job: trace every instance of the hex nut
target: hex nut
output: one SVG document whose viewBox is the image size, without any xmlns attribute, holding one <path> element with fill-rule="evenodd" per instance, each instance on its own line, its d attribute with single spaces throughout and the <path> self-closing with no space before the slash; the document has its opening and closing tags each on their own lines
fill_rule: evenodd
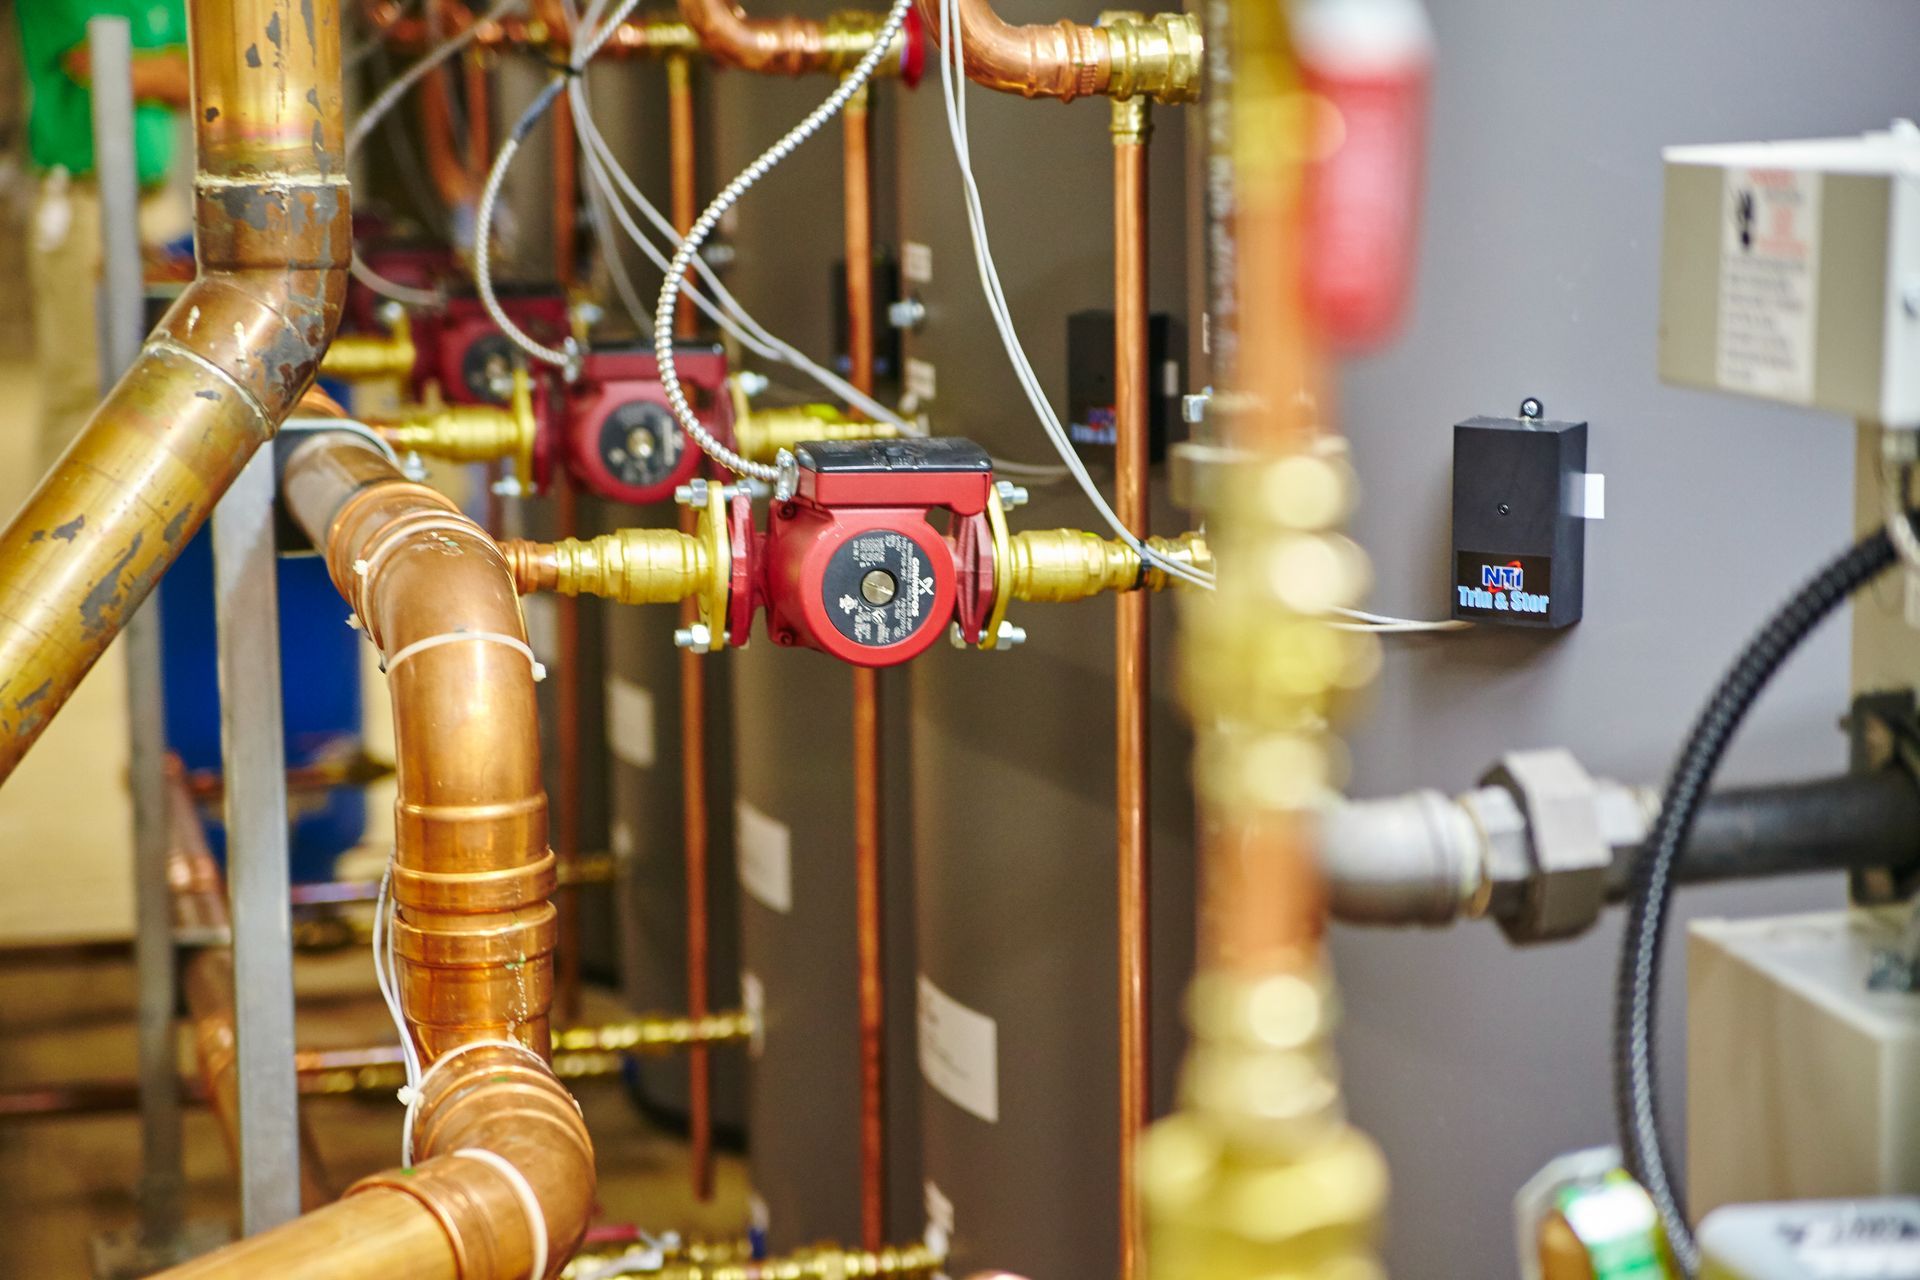
<svg viewBox="0 0 1920 1280">
<path fill-rule="evenodd" d="M 1507 754 L 1482 780 L 1484 784 L 1509 791 L 1526 819 L 1531 867 L 1522 893 L 1496 914 L 1503 930 L 1516 943 L 1554 940 L 1574 936 L 1592 926 L 1604 908 L 1606 875 L 1613 855 L 1601 821 L 1602 799 L 1600 786 L 1567 750 L 1554 749 Z"/>
</svg>

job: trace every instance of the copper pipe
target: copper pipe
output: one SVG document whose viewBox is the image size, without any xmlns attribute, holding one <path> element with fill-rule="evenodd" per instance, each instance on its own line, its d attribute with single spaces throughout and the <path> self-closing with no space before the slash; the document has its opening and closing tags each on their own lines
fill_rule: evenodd
<svg viewBox="0 0 1920 1280">
<path fill-rule="evenodd" d="M 192 950 L 183 961 L 181 978 L 192 1028 L 201 1089 L 217 1120 L 230 1160 L 239 1168 L 239 1106 L 236 1049 L 234 969 L 229 947 L 205 947 Z M 173 925 L 176 929 L 215 930 L 229 927 L 227 895 L 221 870 L 207 847 L 204 830 L 177 759 L 168 758 L 169 823 L 168 881 L 172 892 Z M 309 1210 L 333 1200 L 335 1193 L 321 1161 L 315 1137 L 303 1113 L 299 1122 L 300 1203 Z"/>
<path fill-rule="evenodd" d="M 491 79 L 487 51 L 469 48 L 462 59 L 466 92 L 468 135 L 466 149 L 469 189 L 475 192 L 483 191 L 493 154 L 491 135 Z"/>
<path fill-rule="evenodd" d="M 862 1241 L 868 1249 L 879 1249 L 886 1233 L 884 898 L 884 842 L 878 673 L 872 668 L 855 667 L 852 694 L 857 956 L 860 1053 L 860 1154 Z M 863 86 L 845 105 L 843 168 L 848 331 L 851 381 L 858 390 L 871 393 L 874 378 L 873 255 L 873 203 L 869 146 L 869 89 Z"/>
<path fill-rule="evenodd" d="M 416 89 L 429 174 L 439 199 L 449 209 L 473 203 L 480 188 L 472 184 L 468 156 L 463 156 L 464 149 L 457 138 L 447 68 L 441 67 L 425 76 Z"/>
<path fill-rule="evenodd" d="M 379 883 L 371 881 L 343 881 L 296 884 L 291 886 L 290 899 L 295 908 L 376 901 Z M 617 879 L 616 865 L 612 855 L 598 853 L 577 857 L 570 871 L 560 872 L 557 867 L 557 884 L 561 886 L 611 884 Z"/>
<path fill-rule="evenodd" d="M 826 1245 L 807 1248 L 786 1256 L 758 1261 L 701 1263 L 692 1261 L 670 1263 L 655 1273 L 661 1280 L 880 1280 L 889 1276 L 903 1280 L 929 1280 L 939 1272 L 945 1258 L 922 1243 L 903 1247 L 876 1246 L 866 1250 L 848 1250 Z"/>
<path fill-rule="evenodd" d="M 685 883 L 685 931 L 686 998 L 690 1016 L 703 1016 L 709 1007 L 710 899 L 708 872 L 710 849 L 708 744 L 706 734 L 707 704 L 704 663 L 700 656 L 683 649 L 679 656 L 681 751 L 682 846 Z M 696 132 L 691 59 L 683 53 L 668 57 L 671 217 L 682 236 L 690 230 L 698 214 Z M 714 1193 L 711 1060 L 705 1048 L 695 1047 L 688 1054 L 690 1173 L 695 1198 L 704 1204 Z M 692 336 L 698 325 L 691 299 L 683 295 L 675 319 L 677 335 Z M 690 627 L 701 619 L 698 599 L 689 595 L 681 600 L 681 625 Z M 692 506 L 682 506 L 679 515 L 680 532 L 690 536 L 697 531 L 698 514 Z"/>
<path fill-rule="evenodd" d="M 470 1039 L 513 1038 L 543 1053 L 547 1045 L 556 913 L 546 900 L 555 880 L 554 857 L 546 848 L 547 802 L 541 783 L 532 661 L 508 643 L 442 641 L 454 635 L 492 636 L 525 643 L 518 601 L 502 552 L 451 500 L 424 486 L 405 482 L 381 453 L 355 436 L 326 434 L 302 443 L 286 462 L 282 491 L 296 519 L 325 550 L 332 578 L 383 655 L 395 717 L 396 759 L 395 944 L 405 1005 L 423 1053 L 430 1058 Z"/>
<path fill-rule="evenodd" d="M 196 227 L 199 274 L 156 327 L 143 351 L 0 536 L 0 781 L 8 776 L 207 516 L 256 448 L 271 437 L 306 389 L 338 321 L 344 297 L 350 226 L 336 5 L 309 0 L 198 0 L 190 41 L 198 161 Z"/>
<path fill-rule="evenodd" d="M 585 1234 L 595 1183 L 591 1144 L 577 1105 L 546 1067 L 554 927 L 552 854 L 546 850 L 533 672 L 512 581 L 500 549 L 444 495 L 407 481 L 370 442 L 347 434 L 313 436 L 286 460 L 282 490 L 294 517 L 326 553 L 331 576 L 386 662 L 395 720 L 397 774 L 394 936 L 401 995 L 411 1034 L 432 1066 L 421 1082 L 413 1135 L 421 1163 L 361 1181 L 338 1203 L 164 1273 L 175 1278 L 276 1276 L 354 1280 L 401 1274 L 412 1280 L 515 1280 L 537 1270 L 541 1280 L 557 1272 Z M 530 1191 L 550 1247 L 544 1271 L 534 1268 L 535 1234 L 522 1193 Z M 471 1154 L 476 1149 L 508 1163 L 518 1179 Z M 510 1039 L 538 1056 L 477 1042 Z"/>
<path fill-rule="evenodd" d="M 868 51 L 882 24 L 879 13 L 841 12 L 823 21 L 796 17 L 750 18 L 735 0 L 678 0 L 680 14 L 708 53 L 720 64 L 762 74 L 799 75 L 817 72 L 839 75 L 853 68 Z M 903 30 L 893 41 L 902 56 L 885 58 L 876 73 L 900 72 L 914 37 Z"/>
<path fill-rule="evenodd" d="M 697 148 L 692 59 L 685 53 L 674 53 L 667 57 L 671 216 L 675 229 L 683 236 L 689 232 L 698 215 Z M 690 297 L 682 295 L 676 315 L 676 337 L 691 338 L 697 333 L 698 318 Z"/>
<path fill-rule="evenodd" d="M 621 1073 L 629 1055 L 705 1051 L 708 1046 L 743 1044 L 752 1038 L 752 1021 L 743 1011 L 710 1014 L 701 1018 L 652 1015 L 601 1025 L 570 1028 L 554 1034 L 553 1074 L 562 1080 L 612 1077 Z M 403 1057 L 397 1043 L 374 1046 L 298 1050 L 294 1058 L 302 1095 L 327 1096 L 392 1092 L 406 1083 Z M 43 1082 L 0 1090 L 0 1120 L 62 1117 L 136 1110 L 139 1104 L 139 1082 L 128 1078 Z M 196 1077 L 182 1081 L 184 1097 L 201 1104 L 209 1100 L 208 1084 Z"/>
<path fill-rule="evenodd" d="M 565 868 L 571 879 L 579 855 L 582 691 L 579 670 L 581 643 L 580 607 L 576 596 L 559 596 L 555 604 L 559 668 L 556 700 L 557 816 L 554 853 L 558 867 Z M 581 996 L 581 966 L 578 892 L 570 887 L 559 894 L 559 1006 L 563 1018 L 578 1018 Z M 570 538 L 578 526 L 578 496 L 570 479 L 562 474 L 555 485 L 555 525 L 560 538 Z"/>
<path fill-rule="evenodd" d="M 1092 27 L 1066 20 L 1050 24 L 1011 25 L 996 13 L 990 0 L 955 0 L 966 73 L 971 80 L 1002 92 L 1069 101 L 1080 96 L 1105 95 L 1118 99 L 1145 95 L 1166 103 L 1189 101 L 1198 95 L 1202 49 L 1197 21 L 1182 13 L 1132 14 Z M 930 30 L 939 31 L 938 0 L 922 0 L 923 20 Z"/>
<path fill-rule="evenodd" d="M 553 108 L 553 199 L 555 278 L 563 291 L 570 291 L 577 280 L 578 205 L 577 198 L 577 144 L 570 96 L 562 93 L 555 101 Z"/>
<path fill-rule="evenodd" d="M 702 48 L 699 38 L 688 23 L 656 14 L 624 21 L 607 42 L 600 56 L 661 56 L 673 53 L 700 53 Z M 511 16 L 482 21 L 472 47 L 488 52 L 514 49 L 563 55 L 567 51 L 554 26 L 542 20 Z M 396 17 L 384 27 L 382 38 L 387 47 L 400 52 L 423 52 L 435 43 L 423 19 Z"/>
<path fill-rule="evenodd" d="M 1116 790 L 1119 1010 L 1119 1168 L 1120 1274 L 1123 1280 L 1136 1280 L 1142 1267 L 1135 1152 L 1150 1117 L 1149 948 L 1149 594 L 1134 590 L 1116 599 Z M 1137 97 L 1113 103 L 1115 254 L 1116 515 L 1135 536 L 1146 536 L 1149 525 L 1149 442 L 1147 148 L 1151 129 L 1149 102 Z"/>
</svg>

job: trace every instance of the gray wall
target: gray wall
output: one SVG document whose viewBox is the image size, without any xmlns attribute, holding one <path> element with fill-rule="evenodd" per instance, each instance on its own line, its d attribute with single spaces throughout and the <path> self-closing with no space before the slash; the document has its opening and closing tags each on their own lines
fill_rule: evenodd
<svg viewBox="0 0 1920 1280">
<path fill-rule="evenodd" d="M 1586 620 L 1562 638 L 1480 632 L 1393 643 L 1373 707 L 1352 730 L 1355 796 L 1383 795 L 1418 785 L 1462 788 L 1503 749 L 1569 744 L 1594 771 L 1640 782 L 1661 780 L 1687 724 L 1736 648 L 1795 584 L 1850 537 L 1852 429 L 1835 419 L 1661 386 L 1654 375 L 1662 144 L 1859 132 L 1914 107 L 1904 54 L 1920 37 L 1920 8 L 1900 3 L 1813 4 L 1747 0 L 1597 5 L 1451 0 L 1432 6 L 1441 44 L 1419 295 L 1411 327 L 1393 349 L 1348 368 L 1342 414 L 1365 490 L 1355 529 L 1376 563 L 1375 609 L 1436 617 L 1445 609 L 1450 424 L 1474 413 L 1511 413 L 1525 395 L 1541 396 L 1551 415 L 1591 422 L 1590 465 L 1608 475 L 1608 519 L 1588 528 Z M 1337 932 L 1333 951 L 1348 1018 L 1341 1042 L 1354 1117 L 1386 1146 L 1396 1179 L 1387 1258 L 1401 1276 L 1512 1276 L 1511 1190 L 1557 1151 L 1611 1140 L 1609 1033 L 1616 921 L 1578 943 L 1519 953 L 1485 926 L 1429 936 Z M 1733 752 L 1725 776 L 1754 782 L 1839 767 L 1845 750 L 1835 722 L 1847 695 L 1845 623 L 1832 624 L 1780 675 Z M 1685 894 L 1675 917 L 1763 912 L 1839 901 L 1838 881 Z M 1680 948 L 1674 949 L 1664 1022 L 1663 1081 L 1677 1141 L 1683 1098 Z"/>
</svg>

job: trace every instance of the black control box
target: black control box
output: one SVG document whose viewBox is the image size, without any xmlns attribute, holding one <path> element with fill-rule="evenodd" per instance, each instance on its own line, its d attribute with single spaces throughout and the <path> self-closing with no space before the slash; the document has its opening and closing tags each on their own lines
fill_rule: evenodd
<svg viewBox="0 0 1920 1280">
<path fill-rule="evenodd" d="M 1588 424 L 1529 418 L 1475 417 L 1454 426 L 1452 538 L 1452 617 L 1481 624 L 1556 629 L 1575 624 L 1582 617 Z"/>
<path fill-rule="evenodd" d="M 1069 314 L 1067 353 L 1068 393 L 1067 433 L 1072 441 L 1095 455 L 1099 449 L 1112 450 L 1116 437 L 1115 321 L 1112 310 L 1091 310 Z M 1180 400 L 1184 386 L 1182 329 L 1166 314 L 1155 312 L 1148 317 L 1148 351 L 1150 461 L 1162 462 L 1170 435 L 1176 442 L 1182 437 L 1174 432 L 1180 421 Z"/>
</svg>

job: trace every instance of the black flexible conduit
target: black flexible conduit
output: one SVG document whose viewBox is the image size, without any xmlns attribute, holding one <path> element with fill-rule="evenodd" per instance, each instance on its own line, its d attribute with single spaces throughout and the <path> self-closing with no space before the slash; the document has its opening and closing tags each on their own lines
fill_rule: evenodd
<svg viewBox="0 0 1920 1280">
<path fill-rule="evenodd" d="M 1690 732 L 1669 776 L 1657 815 L 1633 871 L 1616 993 L 1614 1027 L 1616 1119 L 1628 1169 L 1644 1185 L 1660 1214 L 1674 1256 L 1687 1276 L 1698 1275 L 1700 1251 L 1688 1225 L 1681 1193 L 1670 1180 L 1657 1099 L 1654 1056 L 1654 1030 L 1661 965 L 1676 865 L 1725 750 L 1761 690 L 1802 641 L 1850 595 L 1896 563 L 1895 549 L 1885 529 L 1874 532 L 1820 570 L 1755 635 L 1714 690 Z"/>
</svg>

